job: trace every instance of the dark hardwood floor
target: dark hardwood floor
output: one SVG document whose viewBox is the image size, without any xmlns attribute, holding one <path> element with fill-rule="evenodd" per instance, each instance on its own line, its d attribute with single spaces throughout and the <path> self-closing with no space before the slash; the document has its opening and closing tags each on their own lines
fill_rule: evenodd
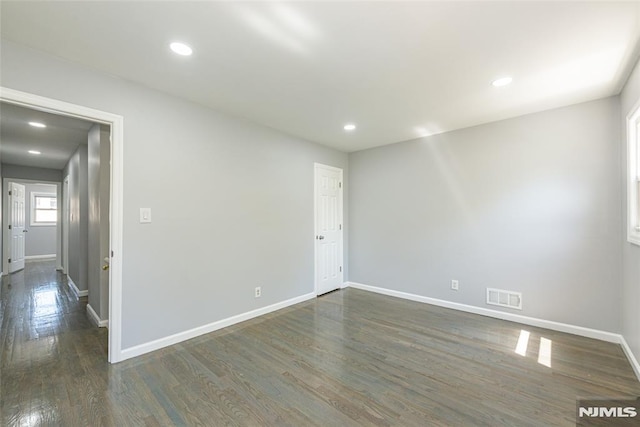
<svg viewBox="0 0 640 427">
<path fill-rule="evenodd" d="M 0 426 L 58 426 L 170 426 L 174 425 L 197 426 L 335 426 L 364 425 L 387 426 L 575 426 L 576 397 L 640 397 L 640 384 L 618 345 L 350 289 L 334 293 L 143 356 L 114 365 L 107 364 L 107 331 L 93 326 L 85 315 L 86 300 L 77 300 L 52 262 L 29 262 L 24 271 L 2 279 L 0 314 Z M 530 334 L 526 351 L 515 351 L 523 330 Z"/>
</svg>

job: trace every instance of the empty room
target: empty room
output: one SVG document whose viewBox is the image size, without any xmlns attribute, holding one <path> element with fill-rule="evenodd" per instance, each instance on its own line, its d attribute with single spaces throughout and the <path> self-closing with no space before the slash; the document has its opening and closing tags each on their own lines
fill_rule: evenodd
<svg viewBox="0 0 640 427">
<path fill-rule="evenodd" d="M 636 1 L 254 1 L 1 1 L 0 6 L 0 174 L 2 178 L 0 324 L 0 426 L 518 426 L 637 425 L 640 419 L 640 3 Z"/>
</svg>

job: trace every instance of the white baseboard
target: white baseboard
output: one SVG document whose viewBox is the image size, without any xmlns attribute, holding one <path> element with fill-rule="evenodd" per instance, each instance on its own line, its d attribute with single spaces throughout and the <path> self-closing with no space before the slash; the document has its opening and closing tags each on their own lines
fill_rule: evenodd
<svg viewBox="0 0 640 427">
<path fill-rule="evenodd" d="M 625 338 L 621 334 L 621 339 L 620 343 L 624 352 L 632 367 L 635 373 L 639 381 L 640 379 L 640 364 L 633 353 L 627 342 Z"/>
<path fill-rule="evenodd" d="M 317 297 L 315 293 L 309 293 L 304 295 L 251 311 L 231 317 L 162 338 L 143 344 L 122 350 L 120 360 L 121 361 L 154 351 L 169 346 L 239 323 L 306 301 Z"/>
<path fill-rule="evenodd" d="M 422 296 L 383 288 L 366 285 L 354 282 L 348 282 L 349 287 L 414 301 L 481 315 L 524 324 L 596 339 L 619 344 L 621 343 L 621 335 L 614 333 L 598 330 L 552 321 L 489 309 Z"/>
<path fill-rule="evenodd" d="M 47 254 L 45 255 L 37 255 L 25 256 L 24 259 L 27 260 L 37 260 L 54 259 L 56 258 L 56 254 Z"/>
<path fill-rule="evenodd" d="M 81 297 L 88 296 L 88 290 L 86 290 L 80 291 L 69 275 L 67 275 L 68 283 L 74 293 L 75 293 L 77 297 Z"/>
<path fill-rule="evenodd" d="M 100 318 L 91 306 L 90 304 L 87 304 L 86 308 L 87 312 L 88 315 L 93 322 L 99 327 L 107 327 L 108 325 L 108 320 L 101 320 Z"/>
</svg>

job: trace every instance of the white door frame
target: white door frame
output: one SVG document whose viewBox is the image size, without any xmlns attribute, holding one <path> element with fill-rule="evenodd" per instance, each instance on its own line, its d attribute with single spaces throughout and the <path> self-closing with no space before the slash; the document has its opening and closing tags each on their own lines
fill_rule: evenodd
<svg viewBox="0 0 640 427">
<path fill-rule="evenodd" d="M 62 184 L 61 201 L 61 218 L 60 222 L 61 236 L 62 260 L 61 269 L 64 274 L 69 275 L 69 253 L 68 249 L 69 241 L 69 205 L 70 201 L 68 191 L 69 193 L 69 175 L 66 175 L 63 179 Z"/>
<path fill-rule="evenodd" d="M 340 182 L 344 183 L 343 169 L 319 163 L 314 163 L 314 247 L 314 292 L 317 296 L 319 291 L 318 276 L 318 246 L 315 241 L 317 235 L 318 225 L 317 204 L 318 192 L 316 178 L 317 180 L 317 169 L 322 168 L 339 172 L 340 176 Z M 339 223 L 341 224 L 343 232 L 340 235 L 340 243 L 339 256 L 342 266 L 344 267 L 344 188 L 344 184 L 339 187 Z M 340 272 L 340 287 L 344 287 L 344 269 L 343 267 Z"/>
<path fill-rule="evenodd" d="M 2 188 L 4 189 L 2 197 L 2 218 L 9 218 L 8 205 L 8 184 L 11 182 L 15 182 L 21 184 L 38 184 L 38 183 L 54 185 L 56 186 L 58 204 L 60 204 L 61 190 L 61 183 L 56 181 L 9 178 L 3 178 L 2 183 Z M 3 248 L 8 249 L 4 251 L 3 250 L 2 271 L 9 271 L 8 267 L 9 249 L 9 237 L 8 228 L 3 223 L 2 232 L 2 236 Z M 56 236 L 56 268 L 60 270 L 62 257 L 60 251 L 62 241 L 61 240 L 61 217 L 58 213 Z"/>
<path fill-rule="evenodd" d="M 122 285 L 123 223 L 123 117 L 118 115 L 86 107 L 11 89 L 0 86 L 0 101 L 41 111 L 88 120 L 110 126 L 111 132 L 110 209 L 110 240 L 111 256 L 109 273 L 110 277 L 109 298 L 109 306 L 108 361 L 112 364 L 122 360 L 122 343 L 121 339 L 122 325 Z"/>
</svg>

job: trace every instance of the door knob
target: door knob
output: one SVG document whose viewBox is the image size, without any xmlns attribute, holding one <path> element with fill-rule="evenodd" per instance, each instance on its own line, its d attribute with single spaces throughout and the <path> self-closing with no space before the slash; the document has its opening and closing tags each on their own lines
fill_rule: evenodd
<svg viewBox="0 0 640 427">
<path fill-rule="evenodd" d="M 319 240 L 323 240 L 325 237 L 321 235 L 319 236 L 318 237 Z"/>
<path fill-rule="evenodd" d="M 102 266 L 102 270 L 103 270 L 105 271 L 109 269 L 109 264 L 104 265 Z"/>
<path fill-rule="evenodd" d="M 28 230 L 24 229 L 23 232 L 24 233 L 28 232 Z"/>
</svg>

